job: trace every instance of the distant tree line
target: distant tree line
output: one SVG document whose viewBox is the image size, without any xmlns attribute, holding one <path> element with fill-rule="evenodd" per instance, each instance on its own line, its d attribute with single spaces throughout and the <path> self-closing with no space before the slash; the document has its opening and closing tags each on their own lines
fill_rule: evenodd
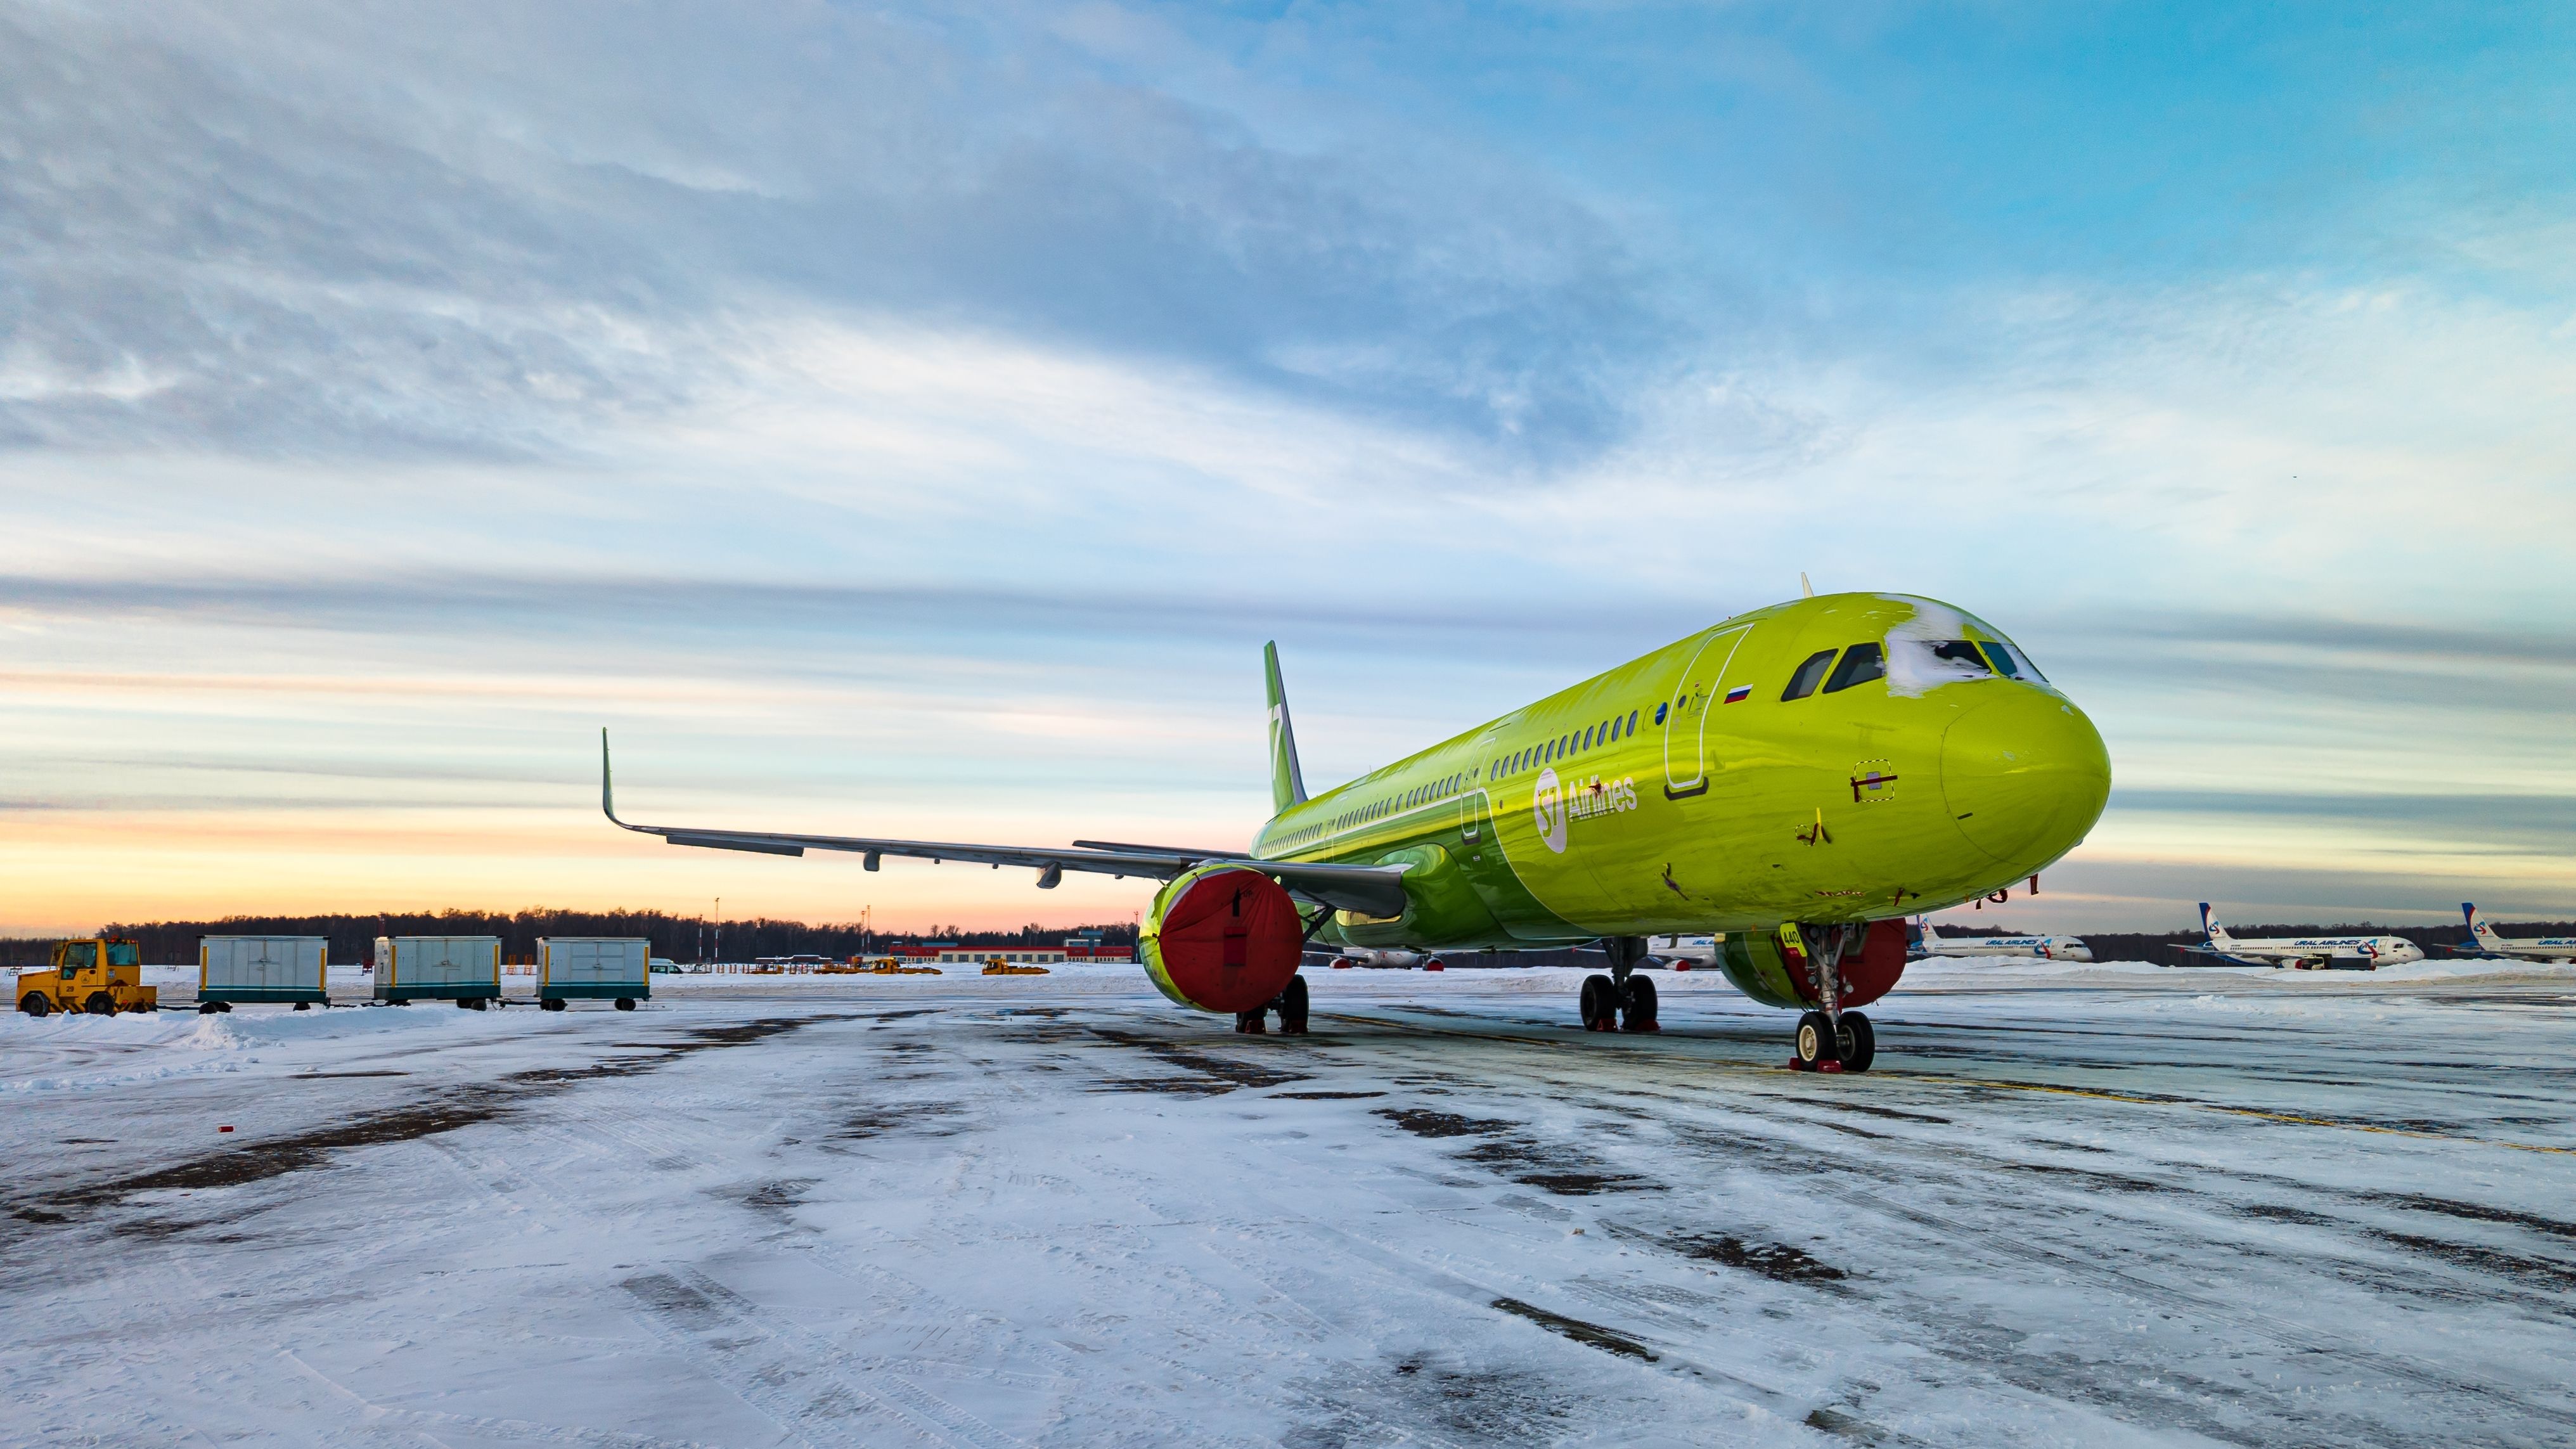
<svg viewBox="0 0 2576 1449">
<path fill-rule="evenodd" d="M 654 955 L 684 962 L 716 958 L 716 923 L 657 911 L 574 912 L 538 908 L 508 914 L 466 911 L 295 916 L 236 916 L 216 920 L 104 925 L 98 934 L 137 940 L 145 960 L 156 963 L 193 963 L 202 935 L 320 935 L 328 938 L 330 960 L 347 964 L 369 959 L 379 935 L 497 935 L 508 957 L 533 956 L 543 936 L 645 936 Z M 1126 922 L 1070 927 L 1029 924 L 1014 931 L 968 931 L 953 925 L 922 933 L 863 932 L 856 923 L 814 924 L 765 917 L 722 922 L 722 960 L 747 961 L 763 956 L 816 955 L 843 958 L 902 942 L 933 940 L 998 949 L 1049 949 L 1077 932 L 1098 931 L 1106 944 L 1133 946 L 1136 927 Z M 2397 927 L 2346 924 L 2231 924 L 2231 933 L 2242 938 L 2390 934 L 2413 940 L 2429 958 L 2443 959 L 2468 938 L 2465 926 Z M 2078 931 L 2098 961 L 2133 960 L 2167 964 L 2179 959 L 2170 948 L 2201 943 L 2200 932 L 2121 933 Z M 1457 965 L 1602 967 L 1602 955 L 1572 947 L 1483 953 L 1468 951 L 1445 953 Z M 53 938 L 0 938 L 0 965 L 18 968 L 45 965 Z M 2497 931 L 2508 937 L 2576 935 L 2576 922 L 2496 922 Z M 1941 933 L 1950 939 L 2031 933 L 2019 928 L 1944 926 Z"/>
<path fill-rule="evenodd" d="M 1053 947 L 1077 932 L 1097 931 L 1106 944 L 1133 946 L 1136 928 L 1127 922 L 1071 927 L 1028 924 L 1014 931 L 967 931 L 953 925 L 925 934 L 864 930 L 856 923 L 818 924 L 758 917 L 717 923 L 658 911 L 580 912 L 537 908 L 507 914 L 461 910 L 296 916 L 233 916 L 216 920 L 105 924 L 97 934 L 134 939 L 148 963 L 188 963 L 197 960 L 198 938 L 205 935 L 294 935 L 327 937 L 329 960 L 348 964 L 370 959 L 378 936 L 413 935 L 495 936 L 508 957 L 534 956 L 540 936 L 645 936 L 653 955 L 683 962 L 714 958 L 720 933 L 723 960 L 748 961 L 762 956 L 815 955 L 844 958 L 900 941 L 939 940 L 974 947 L 1021 949 Z M 43 966 L 53 938 L 0 938 L 0 961 L 11 967 Z"/>
</svg>

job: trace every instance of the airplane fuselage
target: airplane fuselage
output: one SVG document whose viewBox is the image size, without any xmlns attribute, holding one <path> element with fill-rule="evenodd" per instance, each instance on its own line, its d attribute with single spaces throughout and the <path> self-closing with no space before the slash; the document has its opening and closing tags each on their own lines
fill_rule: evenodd
<svg viewBox="0 0 2576 1449">
<path fill-rule="evenodd" d="M 1259 860 L 1408 866 L 1403 914 L 1378 918 L 1339 910 L 1319 935 L 1335 944 L 1440 949 L 1569 943 L 1601 937 L 1773 929 L 1783 922 L 1860 922 L 1961 904 L 2036 873 L 2077 844 L 2099 816 L 2110 784 L 2106 750 L 2089 719 L 1997 632 L 1948 606 L 1910 596 L 1847 594 L 1792 601 L 1727 620 L 1280 813 L 1261 830 L 1250 853 Z"/>
<path fill-rule="evenodd" d="M 2016 937 L 1967 937 L 1947 939 L 1931 936 L 1924 942 L 1923 955 L 1939 957 L 2001 956 L 2087 962 L 2093 959 L 2089 947 L 2079 937 L 2036 935 Z"/>
</svg>

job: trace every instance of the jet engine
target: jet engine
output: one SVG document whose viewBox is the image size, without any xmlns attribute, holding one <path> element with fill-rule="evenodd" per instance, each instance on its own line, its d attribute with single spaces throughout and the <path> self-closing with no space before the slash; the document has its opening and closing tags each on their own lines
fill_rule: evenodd
<svg viewBox="0 0 2576 1449">
<path fill-rule="evenodd" d="M 1289 892 L 1256 868 L 1223 863 L 1200 866 L 1172 880 L 1157 895 L 1140 931 L 1140 957 L 1158 988 L 1175 1003 L 1213 1012 L 1238 1013 L 1262 1008 L 1282 993 L 1301 965 L 1306 930 Z"/>
<path fill-rule="evenodd" d="M 1819 1004 L 1801 947 L 1795 945 L 1795 928 L 1784 928 L 1779 932 L 1730 932 L 1716 963 L 1734 986 L 1759 1003 L 1779 1008 L 1805 1009 Z M 1842 991 L 1837 1005 L 1846 1008 L 1864 1006 L 1884 996 L 1895 985 L 1906 964 L 1906 927 L 1900 919 L 1869 922 L 1862 940 L 1843 954 L 1840 965 Z"/>
</svg>

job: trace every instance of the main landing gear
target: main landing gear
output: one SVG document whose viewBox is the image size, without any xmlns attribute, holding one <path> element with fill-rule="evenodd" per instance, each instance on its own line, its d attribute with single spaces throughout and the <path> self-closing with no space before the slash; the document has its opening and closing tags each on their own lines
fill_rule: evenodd
<svg viewBox="0 0 2576 1449">
<path fill-rule="evenodd" d="M 1266 1034 L 1268 1014 L 1274 1011 L 1279 1015 L 1279 1033 L 1302 1035 L 1308 1032 L 1308 989 L 1301 973 L 1293 976 L 1280 995 L 1262 1007 L 1236 1014 L 1235 1032 L 1246 1034 Z"/>
<path fill-rule="evenodd" d="M 1800 925 L 1798 931 L 1812 998 L 1823 1003 L 1823 1009 L 1806 1011 L 1799 1020 L 1791 1069 L 1833 1073 L 1866 1071 L 1874 1059 L 1874 1030 L 1867 1017 L 1858 1011 L 1839 1007 L 1843 989 L 1841 964 L 1845 954 L 1861 950 L 1868 926 L 1837 924 L 1823 926 Z"/>
<path fill-rule="evenodd" d="M 1657 993 L 1652 978 L 1633 974 L 1646 953 L 1646 939 L 1639 937 L 1606 937 L 1602 943 L 1611 965 L 1610 974 L 1588 976 L 1582 986 L 1579 1007 L 1584 1028 L 1589 1031 L 1659 1032 Z"/>
</svg>

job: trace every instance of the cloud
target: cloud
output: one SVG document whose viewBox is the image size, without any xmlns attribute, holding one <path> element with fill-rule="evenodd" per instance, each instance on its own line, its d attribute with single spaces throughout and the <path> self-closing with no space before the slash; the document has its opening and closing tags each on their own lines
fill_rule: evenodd
<svg viewBox="0 0 2576 1449">
<path fill-rule="evenodd" d="M 1302 151 L 1273 145 L 1227 114 L 1127 81 L 1006 12 L 922 19 L 820 8 L 412 6 L 159 6 L 151 15 L 30 8 L 0 19 L 0 322 L 0 441 L 56 448 L 209 447 L 255 454 L 556 456 L 642 417 L 662 417 L 734 379 L 737 329 L 819 306 L 863 318 L 984 329 L 1060 349 L 1184 363 L 1248 388 L 1481 441 L 1507 457 L 1560 458 L 1593 452 L 1626 429 L 1626 380 L 1670 349 L 1680 329 L 1651 300 L 1651 274 L 1607 223 L 1538 177 L 1497 166 L 1426 167 L 1387 135 Z"/>
</svg>

